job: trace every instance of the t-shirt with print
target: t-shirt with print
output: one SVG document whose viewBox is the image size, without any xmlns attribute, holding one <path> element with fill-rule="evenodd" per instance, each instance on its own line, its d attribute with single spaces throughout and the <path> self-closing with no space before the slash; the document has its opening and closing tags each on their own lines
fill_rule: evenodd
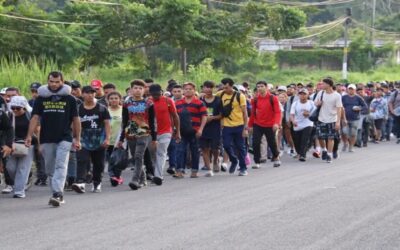
<svg viewBox="0 0 400 250">
<path fill-rule="evenodd" d="M 175 113 L 177 112 L 175 104 L 173 100 L 169 98 L 165 97 L 161 97 L 157 100 L 152 99 L 153 104 L 154 108 L 157 134 L 160 135 L 170 133 L 172 133 L 172 127 L 173 125 L 171 119 L 171 114 Z"/>
<path fill-rule="evenodd" d="M 204 138 L 211 139 L 218 138 L 218 140 L 221 136 L 221 121 L 219 120 L 213 120 L 205 125 L 202 136 Z M 221 114 L 221 109 L 222 105 L 221 104 L 221 100 L 219 97 L 215 96 L 213 102 L 209 103 L 203 98 L 201 99 L 206 107 L 207 109 L 207 115 L 210 116 L 217 116 Z"/>
<path fill-rule="evenodd" d="M 111 123 L 110 121 L 111 127 L 111 132 L 110 145 L 116 145 L 114 144 L 118 141 L 121 129 L 122 121 L 122 108 L 121 105 L 118 109 L 114 110 L 113 111 L 110 107 L 109 110 L 109 111 L 111 118 Z"/>
<path fill-rule="evenodd" d="M 106 137 L 105 129 L 105 125 L 104 120 L 111 120 L 110 114 L 106 107 L 101 104 L 97 103 L 93 109 L 86 109 L 83 104 L 79 106 L 79 118 L 80 116 L 82 130 L 81 131 L 81 143 L 83 148 L 89 150 L 95 150 L 100 148 Z"/>
<path fill-rule="evenodd" d="M 294 102 L 291 106 L 290 114 L 293 115 L 295 120 L 297 124 L 297 126 L 293 126 L 293 131 L 298 131 L 303 129 L 307 127 L 311 127 L 314 125 L 312 121 L 308 120 L 310 119 L 302 114 L 306 111 L 308 111 L 310 115 L 315 109 L 316 108 L 313 102 L 309 100 L 305 103 L 301 103 L 300 100 Z"/>
<path fill-rule="evenodd" d="M 216 95 L 220 96 L 223 104 L 223 106 L 229 105 L 230 102 L 233 97 L 235 98 L 232 103 L 232 111 L 229 117 L 223 117 L 222 120 L 223 126 L 228 127 L 232 127 L 243 126 L 244 124 L 244 119 L 242 110 L 241 106 L 246 108 L 246 97 L 242 94 L 240 94 L 239 102 L 238 103 L 236 95 L 232 94 L 229 95 L 225 93 L 221 92 L 220 92 Z"/>
<path fill-rule="evenodd" d="M 329 94 L 324 91 L 320 91 L 317 96 L 315 100 L 316 101 L 320 101 L 322 93 L 324 93 L 322 97 L 322 106 L 320 111 L 318 120 L 323 123 L 335 123 L 338 121 L 337 110 L 338 108 L 342 108 L 343 107 L 342 102 L 342 96 L 338 93 L 335 91 Z"/>
<path fill-rule="evenodd" d="M 41 131 L 40 136 L 40 143 L 58 143 L 64 141 L 72 142 L 72 130 L 71 125 L 73 118 L 78 116 L 77 103 L 75 97 L 68 95 L 63 96 L 57 95 L 53 95 L 49 97 L 39 97 L 36 99 L 34 107 L 32 112 L 32 116 L 36 115 L 40 116 Z"/>
</svg>

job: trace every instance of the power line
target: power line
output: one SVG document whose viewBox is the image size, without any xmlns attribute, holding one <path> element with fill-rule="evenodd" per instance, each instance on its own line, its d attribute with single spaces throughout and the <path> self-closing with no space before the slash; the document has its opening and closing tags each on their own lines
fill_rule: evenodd
<svg viewBox="0 0 400 250">
<path fill-rule="evenodd" d="M 100 1 L 96 1 L 92 0 L 90 1 L 76 0 L 72 0 L 74 1 L 70 1 L 76 3 L 89 4 L 106 5 L 110 5 L 121 6 L 124 4 L 110 2 Z"/>
<path fill-rule="evenodd" d="M 89 26 L 96 26 L 99 24 L 89 23 L 81 23 L 71 22 L 55 21 L 39 19 L 24 17 L 17 16 L 5 14 L 0 14 L 0 16 L 1 16 L 14 19 L 30 21 L 35 22 L 47 23 L 56 24 L 63 24 L 72 25 Z"/>
<path fill-rule="evenodd" d="M 376 29 L 365 24 L 358 21 L 353 18 L 351 18 L 354 23 L 359 26 L 363 26 L 361 27 L 368 29 L 370 31 L 374 31 L 374 32 L 383 34 L 388 35 L 400 36 L 400 33 L 398 32 L 393 32 L 381 30 Z"/>
<path fill-rule="evenodd" d="M 23 31 L 13 30 L 12 29 L 0 28 L 0 31 L 2 31 L 16 33 L 28 35 L 39 36 L 45 37 L 62 38 L 69 37 L 78 39 L 82 39 L 82 37 L 71 35 L 52 35 L 40 33 L 36 33 Z"/>
<path fill-rule="evenodd" d="M 300 7 L 319 6 L 337 5 L 340 4 L 353 2 L 355 0 L 329 0 L 322 2 L 316 2 L 312 3 L 308 2 L 288 1 L 282 0 L 277 1 L 271 0 L 263 0 L 264 2 L 272 4 L 279 4 L 296 6 Z"/>
</svg>

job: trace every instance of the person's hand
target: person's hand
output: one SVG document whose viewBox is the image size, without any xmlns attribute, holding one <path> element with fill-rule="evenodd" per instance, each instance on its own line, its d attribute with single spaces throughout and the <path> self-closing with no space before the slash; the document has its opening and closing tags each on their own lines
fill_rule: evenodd
<svg viewBox="0 0 400 250">
<path fill-rule="evenodd" d="M 12 152 L 13 151 L 12 148 L 6 145 L 5 145 L 1 147 L 1 152 L 2 150 L 3 156 L 4 158 L 10 155 Z"/>
<path fill-rule="evenodd" d="M 253 127 L 249 127 L 248 130 L 249 134 L 253 134 Z"/>
<path fill-rule="evenodd" d="M 174 139 L 176 143 L 180 143 L 181 139 L 181 137 L 180 132 L 177 132 L 176 134 L 175 132 Z"/>
<path fill-rule="evenodd" d="M 335 130 L 338 131 L 340 130 L 340 122 L 336 122 L 335 126 Z"/>
<path fill-rule="evenodd" d="M 242 137 L 245 138 L 246 138 L 250 135 L 249 134 L 247 129 L 244 129 L 242 133 Z"/>
<path fill-rule="evenodd" d="M 199 138 L 202 136 L 202 132 L 204 132 L 202 130 L 198 130 L 196 133 L 196 137 Z"/>
<path fill-rule="evenodd" d="M 110 139 L 105 139 L 102 145 L 103 148 L 108 148 L 108 147 L 110 143 Z"/>
<path fill-rule="evenodd" d="M 273 131 L 275 132 L 281 127 L 277 124 L 274 124 L 273 127 Z"/>
<path fill-rule="evenodd" d="M 348 125 L 348 123 L 346 119 L 345 121 L 344 119 L 343 124 L 344 127 Z"/>
<path fill-rule="evenodd" d="M 303 114 L 304 118 L 305 116 L 306 118 L 310 116 L 310 115 L 309 111 L 304 111 Z"/>
<path fill-rule="evenodd" d="M 292 122 L 294 127 L 297 127 L 298 125 L 296 121 L 294 121 Z"/>
<path fill-rule="evenodd" d="M 321 106 L 322 105 L 322 101 L 316 101 L 315 104 L 317 107 Z"/>
<path fill-rule="evenodd" d="M 73 146 L 75 149 L 75 150 L 79 151 L 81 149 L 81 145 L 80 140 L 74 139 L 73 142 Z"/>
<path fill-rule="evenodd" d="M 32 141 L 32 137 L 26 137 L 25 142 L 25 146 L 29 148 L 31 145 Z"/>
<path fill-rule="evenodd" d="M 122 148 L 123 146 L 123 141 L 119 141 L 117 144 L 117 148 Z"/>
<path fill-rule="evenodd" d="M 157 141 L 153 141 L 152 140 L 151 145 L 154 149 L 157 148 L 158 144 L 158 142 Z"/>
<path fill-rule="evenodd" d="M 214 120 L 214 117 L 212 116 L 207 116 L 206 124 L 207 123 L 208 123 Z"/>
</svg>

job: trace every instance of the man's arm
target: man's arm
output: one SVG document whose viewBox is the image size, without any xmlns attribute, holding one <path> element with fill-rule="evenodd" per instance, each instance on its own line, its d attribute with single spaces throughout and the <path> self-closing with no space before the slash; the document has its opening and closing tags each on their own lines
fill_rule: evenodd
<svg viewBox="0 0 400 250">
<path fill-rule="evenodd" d="M 39 115 L 34 114 L 31 118 L 29 125 L 28 133 L 25 140 L 25 145 L 28 147 L 30 147 L 32 142 L 32 137 L 37 128 L 39 124 Z"/>
<path fill-rule="evenodd" d="M 105 140 L 103 144 L 103 147 L 106 148 L 109 146 L 111 134 L 111 126 L 110 119 L 106 119 L 105 121 L 104 119 L 105 132 L 106 136 Z"/>
<path fill-rule="evenodd" d="M 175 136 L 175 140 L 180 141 L 181 137 L 180 130 L 180 122 L 179 117 L 177 113 L 178 112 L 173 112 L 171 115 L 171 116 L 173 120 L 174 125 L 176 133 Z"/>
</svg>

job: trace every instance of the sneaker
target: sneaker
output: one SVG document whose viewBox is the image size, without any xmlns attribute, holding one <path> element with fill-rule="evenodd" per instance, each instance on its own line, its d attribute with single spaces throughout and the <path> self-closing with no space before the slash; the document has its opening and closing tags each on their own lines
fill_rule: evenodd
<svg viewBox="0 0 400 250">
<path fill-rule="evenodd" d="M 347 151 L 348 145 L 346 144 L 344 144 L 342 148 L 342 152 L 346 152 Z"/>
<path fill-rule="evenodd" d="M 114 176 L 110 178 L 110 182 L 112 187 L 115 187 L 119 185 L 119 178 Z"/>
<path fill-rule="evenodd" d="M 295 151 L 293 150 L 295 149 L 291 149 L 290 151 L 290 155 L 291 157 L 295 157 L 297 155 Z"/>
<path fill-rule="evenodd" d="M 332 163 L 332 157 L 329 155 L 327 155 L 326 160 L 327 163 Z"/>
<path fill-rule="evenodd" d="M 208 167 L 204 166 L 200 169 L 203 171 L 208 171 L 210 169 Z"/>
<path fill-rule="evenodd" d="M 230 170 L 229 168 L 229 173 L 232 174 L 234 173 L 237 167 L 238 163 L 231 163 Z"/>
<path fill-rule="evenodd" d="M 94 193 L 101 193 L 101 183 L 97 184 L 98 185 L 94 184 L 92 186 L 92 190 L 90 190 Z"/>
<path fill-rule="evenodd" d="M 146 187 L 148 185 L 146 180 L 145 182 L 144 180 L 144 182 L 139 183 L 140 187 L 143 188 L 141 187 Z"/>
<path fill-rule="evenodd" d="M 327 159 L 327 154 L 328 156 L 327 151 L 323 151 L 322 154 L 321 159 L 324 161 L 328 160 Z"/>
<path fill-rule="evenodd" d="M 40 184 L 38 185 L 43 186 L 47 186 L 47 181 L 45 180 L 41 180 Z"/>
<path fill-rule="evenodd" d="M 6 185 L 4 189 L 2 191 L 3 194 L 8 194 L 12 192 L 13 192 L 13 187 L 10 185 Z"/>
<path fill-rule="evenodd" d="M 204 176 L 207 177 L 213 177 L 214 176 L 213 171 L 210 170 L 206 172 Z"/>
<path fill-rule="evenodd" d="M 176 172 L 174 168 L 168 168 L 166 172 L 171 175 L 174 175 Z"/>
<path fill-rule="evenodd" d="M 354 153 L 355 152 L 353 148 L 351 147 L 349 147 L 349 151 L 350 153 Z"/>
<path fill-rule="evenodd" d="M 256 164 L 252 166 L 252 169 L 260 169 L 260 164 Z"/>
<path fill-rule="evenodd" d="M 335 151 L 331 154 L 333 155 L 333 159 L 338 159 L 339 157 L 339 155 L 337 151 Z"/>
<path fill-rule="evenodd" d="M 180 179 L 184 178 L 184 174 L 181 172 L 180 171 L 176 172 L 173 176 L 175 178 Z"/>
<path fill-rule="evenodd" d="M 239 176 L 247 176 L 248 175 L 248 171 L 246 170 L 241 171 L 239 172 Z"/>
<path fill-rule="evenodd" d="M 213 172 L 218 173 L 220 170 L 220 168 L 218 164 L 214 164 L 213 167 Z"/>
<path fill-rule="evenodd" d="M 161 186 L 163 182 L 163 179 L 159 177 L 155 177 L 154 176 L 153 181 L 156 185 Z"/>
<path fill-rule="evenodd" d="M 93 180 L 93 176 L 91 172 L 88 172 L 87 176 L 86 174 L 86 182 L 87 184 L 91 184 Z"/>
<path fill-rule="evenodd" d="M 137 190 L 141 187 L 139 183 L 137 182 L 131 182 L 130 181 L 129 186 L 132 190 Z"/>
<path fill-rule="evenodd" d="M 150 174 L 149 172 L 146 176 L 147 180 L 152 181 L 154 177 L 154 175 Z"/>
<path fill-rule="evenodd" d="M 274 160 L 273 163 L 273 167 L 276 168 L 281 166 L 281 164 L 280 160 Z"/>
<path fill-rule="evenodd" d="M 35 186 L 38 186 L 41 182 L 40 178 L 39 180 L 38 178 L 34 183 Z"/>
<path fill-rule="evenodd" d="M 196 172 L 192 172 L 190 178 L 198 178 L 198 173 Z"/>
<path fill-rule="evenodd" d="M 221 166 L 221 170 L 222 172 L 226 172 L 227 170 L 227 164 L 226 163 L 222 163 Z"/>
<path fill-rule="evenodd" d="M 62 204 L 65 204 L 65 200 L 64 200 L 62 195 L 53 195 L 53 197 L 51 197 L 48 204 L 54 207 L 58 207 Z"/>
<path fill-rule="evenodd" d="M 15 194 L 14 193 L 13 198 L 24 198 L 27 196 L 24 194 Z"/>
<path fill-rule="evenodd" d="M 314 151 L 313 153 L 313 157 L 316 158 L 320 158 L 321 156 L 319 152 L 318 151 Z"/>
<path fill-rule="evenodd" d="M 267 163 L 267 159 L 260 159 L 260 163 L 262 164 Z"/>
<path fill-rule="evenodd" d="M 85 183 L 79 183 L 81 184 L 75 183 L 72 186 L 72 190 L 76 192 L 81 194 L 85 193 Z"/>
<path fill-rule="evenodd" d="M 68 184 L 68 183 L 65 183 L 64 190 L 64 191 L 68 192 L 73 191 L 72 187 L 73 186 Z"/>
<path fill-rule="evenodd" d="M 299 159 L 299 161 L 304 162 L 306 161 L 306 157 L 302 156 L 300 156 Z"/>
</svg>

